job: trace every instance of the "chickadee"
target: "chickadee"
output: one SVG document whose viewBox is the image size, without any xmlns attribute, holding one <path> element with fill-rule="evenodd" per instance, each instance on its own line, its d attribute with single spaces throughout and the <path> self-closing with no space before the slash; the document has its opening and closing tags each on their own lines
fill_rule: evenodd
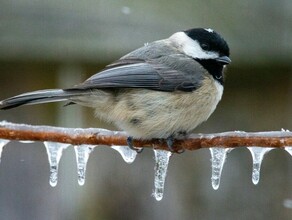
<svg viewBox="0 0 292 220">
<path fill-rule="evenodd" d="M 67 101 L 94 108 L 96 116 L 106 121 L 113 123 L 118 127 L 126 131 L 129 136 L 128 143 L 132 147 L 132 138 L 143 139 L 161 138 L 167 140 L 168 147 L 172 150 L 173 139 L 189 134 L 201 123 L 208 119 L 215 109 L 222 96 L 224 79 L 224 67 L 231 62 L 229 55 L 229 48 L 225 40 L 217 33 L 211 29 L 196 28 L 175 33 L 168 38 L 150 43 L 125 55 L 82 83 L 67 89 L 53 89 L 34 91 L 9 98 L 0 102 L 0 109 L 8 109 L 23 105 L 62 101 Z"/>
</svg>

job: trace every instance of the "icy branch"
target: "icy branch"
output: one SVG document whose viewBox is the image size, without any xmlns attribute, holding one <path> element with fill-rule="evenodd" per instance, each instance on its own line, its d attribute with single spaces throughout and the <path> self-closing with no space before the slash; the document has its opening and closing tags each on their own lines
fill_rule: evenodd
<svg viewBox="0 0 292 220">
<path fill-rule="evenodd" d="M 126 132 L 112 131 L 96 128 L 89 128 L 85 129 L 77 128 L 66 128 L 46 126 L 34 126 L 23 124 L 16 124 L 3 121 L 0 124 L 0 139 L 30 141 L 46 141 L 63 143 L 67 143 L 74 146 L 87 144 L 88 145 L 127 146 L 126 136 L 127 138 Z M 256 146 L 272 148 L 282 148 L 292 146 L 292 132 L 281 130 L 283 131 L 260 132 L 228 132 L 212 134 L 192 134 L 187 139 L 181 140 L 174 140 L 175 150 L 183 149 L 190 150 L 196 150 L 202 148 L 208 148 L 217 147 L 225 148 L 248 147 Z M 134 146 L 139 147 L 154 147 L 157 149 L 168 150 L 167 146 L 165 141 L 156 139 L 151 140 L 134 140 Z"/>
</svg>

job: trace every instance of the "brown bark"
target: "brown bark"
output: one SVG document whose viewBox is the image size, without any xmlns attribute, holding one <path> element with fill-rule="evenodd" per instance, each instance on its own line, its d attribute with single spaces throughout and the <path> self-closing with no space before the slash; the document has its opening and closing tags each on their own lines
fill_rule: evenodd
<svg viewBox="0 0 292 220">
<path fill-rule="evenodd" d="M 111 131 L 103 129 L 97 129 L 91 128 L 83 129 L 65 128 L 46 126 L 34 126 L 22 124 L 17 124 L 5 122 L 0 122 L 0 139 L 36 141 L 48 141 L 64 143 L 68 143 L 74 145 L 88 144 L 91 145 L 104 145 L 108 146 L 119 145 L 127 145 L 126 137 L 127 139 L 126 132 Z M 246 147 L 251 146 L 268 147 L 281 148 L 289 146 L 292 146 L 292 132 L 286 131 L 273 131 L 271 132 L 255 132 L 251 133 L 245 132 L 230 132 L 210 134 L 192 134 L 187 139 L 174 141 L 174 149 L 177 150 L 183 149 L 188 150 L 196 150 L 202 148 L 220 147 L 227 148 Z M 152 147 L 168 150 L 165 140 L 154 139 L 152 140 L 134 140 L 134 147 Z"/>
</svg>

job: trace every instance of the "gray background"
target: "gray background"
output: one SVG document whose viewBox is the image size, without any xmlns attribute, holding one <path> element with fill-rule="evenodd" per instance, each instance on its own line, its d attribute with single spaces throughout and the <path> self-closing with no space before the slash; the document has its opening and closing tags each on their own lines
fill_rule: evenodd
<svg viewBox="0 0 292 220">
<path fill-rule="evenodd" d="M 23 92 L 44 88 L 67 87 L 80 82 L 101 69 L 107 64 L 134 49 L 154 40 L 165 38 L 176 31 L 196 27 L 211 27 L 220 32 L 230 44 L 232 63 L 228 69 L 224 96 L 216 111 L 207 122 L 197 128 L 196 132 L 210 133 L 236 130 L 261 131 L 292 129 L 292 40 L 292 0 L 244 1 L 213 1 L 184 0 L 138 1 L 94 0 L 76 1 L 55 0 L 47 1 L 19 0 L 0 1 L 0 77 L 1 99 Z M 211 186 L 210 154 L 208 150 L 200 150 L 173 156 L 170 162 L 163 201 L 158 202 L 152 197 L 154 160 L 152 150 L 145 150 L 132 165 L 125 164 L 117 152 L 105 147 L 96 148 L 89 158 L 86 183 L 82 188 L 78 185 L 74 151 L 71 147 L 64 152 L 60 165 L 58 185 L 53 189 L 49 184 L 49 168 L 45 148 L 41 143 L 27 144 L 13 142 L 4 147 L 0 169 L 0 219 L 164 219 L 292 219 L 292 158 L 284 150 L 274 150 L 267 155 L 263 163 L 260 183 L 255 187 L 251 181 L 251 157 L 247 149 L 242 148 L 232 151 L 225 165 L 219 190 L 214 191 Z M 38 106 L 28 106 L 0 112 L 0 119 L 14 122 L 44 125 L 55 125 L 67 127 L 95 127 L 116 128 L 93 119 L 93 110 L 76 106 L 63 108 L 61 104 L 46 104 Z"/>
</svg>

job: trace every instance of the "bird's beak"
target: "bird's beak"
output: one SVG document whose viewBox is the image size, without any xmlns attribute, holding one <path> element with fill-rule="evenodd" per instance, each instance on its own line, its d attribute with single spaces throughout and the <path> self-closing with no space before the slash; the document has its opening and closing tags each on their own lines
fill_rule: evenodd
<svg viewBox="0 0 292 220">
<path fill-rule="evenodd" d="M 224 64 L 225 65 L 230 64 L 231 63 L 231 59 L 227 56 L 222 56 L 217 58 L 216 57 L 216 61 Z"/>
</svg>

